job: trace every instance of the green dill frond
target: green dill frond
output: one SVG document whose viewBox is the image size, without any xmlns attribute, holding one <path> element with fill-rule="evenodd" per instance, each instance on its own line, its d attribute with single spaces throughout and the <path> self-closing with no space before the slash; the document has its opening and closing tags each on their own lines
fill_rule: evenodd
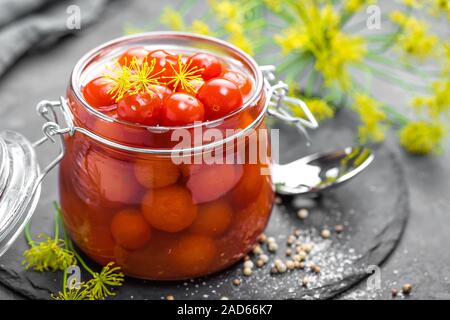
<svg viewBox="0 0 450 320">
<path fill-rule="evenodd" d="M 108 286 L 122 286 L 124 279 L 124 274 L 120 272 L 120 267 L 112 267 L 115 263 L 111 262 L 104 267 L 100 273 L 95 272 L 92 274 L 93 278 L 87 282 L 87 286 L 89 293 L 89 297 L 94 300 L 103 300 L 109 296 L 113 296 L 116 294 L 110 290 Z"/>
<path fill-rule="evenodd" d="M 76 259 L 73 253 L 65 248 L 65 244 L 64 240 L 51 238 L 45 235 L 41 235 L 37 238 L 41 238 L 45 237 L 45 241 L 37 242 L 30 241 L 30 248 L 23 253 L 24 259 L 22 263 L 26 269 L 32 268 L 36 271 L 51 271 L 64 270 L 72 265 L 76 265 L 77 263 Z"/>
</svg>

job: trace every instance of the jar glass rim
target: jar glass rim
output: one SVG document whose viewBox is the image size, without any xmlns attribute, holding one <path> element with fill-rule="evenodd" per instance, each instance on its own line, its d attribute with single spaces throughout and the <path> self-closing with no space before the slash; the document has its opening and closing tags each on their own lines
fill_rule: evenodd
<svg viewBox="0 0 450 320">
<path fill-rule="evenodd" d="M 121 123 L 127 125 L 146 129 L 150 131 L 163 131 L 179 129 L 189 129 L 204 126 L 208 127 L 218 125 L 224 121 L 235 116 L 246 109 L 250 106 L 257 104 L 258 100 L 263 89 L 264 84 L 262 71 L 257 63 L 252 57 L 235 46 L 225 41 L 209 36 L 186 32 L 161 31 L 157 31 L 124 36 L 114 39 L 94 48 L 81 57 L 76 64 L 72 72 L 70 82 L 70 87 L 75 97 L 81 104 L 85 110 L 97 117 L 109 122 Z M 82 72 L 94 59 L 100 57 L 107 49 L 117 47 L 130 41 L 139 41 L 163 39 L 170 39 L 170 38 L 196 41 L 214 45 L 229 52 L 234 54 L 247 64 L 253 73 L 254 79 L 254 89 L 251 96 L 245 102 L 242 106 L 233 112 L 221 118 L 210 121 L 183 126 L 172 127 L 164 126 L 151 126 L 128 122 L 110 117 L 88 104 L 82 94 L 80 81 Z"/>
</svg>

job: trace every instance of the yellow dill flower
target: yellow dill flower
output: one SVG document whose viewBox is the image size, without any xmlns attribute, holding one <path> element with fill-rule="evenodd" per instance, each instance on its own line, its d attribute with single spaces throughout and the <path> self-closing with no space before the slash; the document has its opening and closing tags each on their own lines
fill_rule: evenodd
<svg viewBox="0 0 450 320">
<path fill-rule="evenodd" d="M 443 44 L 442 70 L 441 72 L 443 76 L 450 76 L 450 41 L 449 43 L 448 41 Z"/>
<path fill-rule="evenodd" d="M 197 20 L 193 20 L 193 21 L 190 28 L 192 32 L 205 35 L 211 35 L 212 33 L 209 27 L 206 23 L 201 20 L 195 19 Z"/>
<path fill-rule="evenodd" d="M 252 44 L 250 40 L 244 33 L 240 32 L 235 32 L 230 35 L 228 40 L 233 44 L 241 49 L 251 55 L 254 53 L 254 49 Z"/>
<path fill-rule="evenodd" d="M 180 31 L 184 30 L 185 28 L 185 24 L 183 18 L 180 13 L 176 11 L 171 7 L 165 7 L 160 17 L 160 22 L 168 27 L 173 30 Z"/>
<path fill-rule="evenodd" d="M 226 32 L 231 33 L 244 33 L 244 29 L 242 24 L 241 21 L 233 20 L 229 20 L 231 21 L 227 21 L 223 26 Z"/>
<path fill-rule="evenodd" d="M 325 100 L 316 98 L 301 98 L 306 104 L 314 116 L 318 121 L 323 121 L 333 117 L 335 112 L 334 110 Z M 296 107 L 292 108 L 293 114 L 299 117 L 304 117 L 305 115 L 301 108 Z"/>
<path fill-rule="evenodd" d="M 402 31 L 397 40 L 397 44 L 406 55 L 412 56 L 421 59 L 428 57 L 433 51 L 439 39 L 435 35 L 428 32 L 429 26 L 424 22 L 413 17 L 407 16 L 403 13 L 398 11 L 393 11 L 390 16 L 391 20 L 402 27 Z"/>
<path fill-rule="evenodd" d="M 339 81 L 342 87 L 347 88 L 349 84 L 348 74 L 346 68 L 349 63 L 354 63 L 361 62 L 367 51 L 365 42 L 363 38 L 356 36 L 349 36 L 339 31 L 330 41 L 330 50 L 317 53 L 316 58 L 315 69 L 321 72 L 324 76 L 325 80 L 325 84 L 330 84 L 335 80 Z"/>
<path fill-rule="evenodd" d="M 354 97 L 354 108 L 358 113 L 360 117 L 362 124 L 358 129 L 359 139 L 361 143 L 374 142 L 380 142 L 384 140 L 386 127 L 385 122 L 387 118 L 385 114 L 381 109 L 381 104 L 370 97 L 364 94 L 357 93 Z"/>
<path fill-rule="evenodd" d="M 223 1 L 211 0 L 210 2 L 209 0 L 210 6 L 215 14 L 215 17 L 222 21 L 230 20 L 234 20 L 240 17 L 241 11 L 241 4 L 237 3 L 238 2 L 227 1 Z"/>
<path fill-rule="evenodd" d="M 107 286 L 122 286 L 124 279 L 124 275 L 121 271 L 119 273 L 120 267 L 112 267 L 114 263 L 110 262 L 104 267 L 102 269 L 100 273 L 95 272 L 92 279 L 88 281 L 86 285 L 88 289 L 89 295 L 90 298 L 96 300 L 103 300 L 109 296 L 113 296 L 116 294 L 110 290 Z"/>
<path fill-rule="evenodd" d="M 153 87 L 160 84 L 160 76 L 165 70 L 164 68 L 158 72 L 154 73 L 154 68 L 156 63 L 156 59 L 152 59 L 149 63 L 146 58 L 141 65 L 136 58 L 137 57 L 133 57 L 131 63 L 129 64 L 130 74 L 129 79 L 131 86 L 132 90 L 130 94 L 137 94 L 147 92 L 145 93 L 154 94 Z"/>
<path fill-rule="evenodd" d="M 108 66 L 107 69 L 107 73 L 104 74 L 104 77 L 112 82 L 112 88 L 107 92 L 116 102 L 122 99 L 126 92 L 132 88 L 132 84 L 130 79 L 132 75 L 131 69 L 126 65 L 122 66 L 118 63 L 115 64 L 117 65 L 112 68 Z"/>
<path fill-rule="evenodd" d="M 287 55 L 295 51 L 302 51 L 305 47 L 306 43 L 309 39 L 302 26 L 292 26 L 282 31 L 282 33 L 274 36 L 275 42 L 281 47 L 283 54 Z"/>
<path fill-rule="evenodd" d="M 348 12 L 354 13 L 361 9 L 364 5 L 365 6 L 376 3 L 376 0 L 345 0 L 344 3 L 344 9 Z"/>
<path fill-rule="evenodd" d="M 40 235 L 38 238 L 46 237 L 45 241 L 37 242 L 29 241 L 30 248 L 23 253 L 24 257 L 24 261 L 22 263 L 26 269 L 32 268 L 36 271 L 51 271 L 64 270 L 72 265 L 76 265 L 77 262 L 72 251 L 64 249 L 65 243 L 63 239 L 54 239 L 44 235 Z"/>
<path fill-rule="evenodd" d="M 415 97 L 412 103 L 414 107 L 422 108 L 426 106 L 429 116 L 434 119 L 438 119 L 442 114 L 450 112 L 450 82 L 449 78 L 444 80 L 440 80 L 432 82 L 432 91 L 433 95 L 425 97 L 423 96 Z"/>
<path fill-rule="evenodd" d="M 282 10 L 282 6 L 283 2 L 282 0 L 264 0 L 264 4 L 271 10 L 272 10 L 275 12 L 279 12 Z"/>
<path fill-rule="evenodd" d="M 423 121 L 418 121 L 414 122 L 411 122 L 400 130 L 400 143 L 403 148 L 410 153 L 419 155 L 423 155 L 439 151 L 441 142 L 445 134 L 444 126 L 440 123 L 435 123 Z"/>
<path fill-rule="evenodd" d="M 450 0 L 426 0 L 429 10 L 428 10 L 431 15 L 438 17 L 441 15 L 446 14 L 447 16 L 447 20 L 450 20 Z"/>
<path fill-rule="evenodd" d="M 415 8 L 417 9 L 423 7 L 423 0 L 422 1 L 416 0 L 402 0 L 402 3 L 406 6 L 411 8 Z"/>
<path fill-rule="evenodd" d="M 201 72 L 205 69 L 195 66 L 191 66 L 192 62 L 190 59 L 186 64 L 182 60 L 182 55 L 178 55 L 177 65 L 169 64 L 173 71 L 173 75 L 164 77 L 165 78 L 169 79 L 168 84 L 173 86 L 174 90 L 181 89 L 186 92 L 196 93 L 196 89 L 192 83 L 198 80 L 201 80 Z"/>
<path fill-rule="evenodd" d="M 279 34 L 274 37 L 275 42 L 281 47 L 284 54 L 290 54 L 311 53 L 315 58 L 315 69 L 323 74 L 327 86 L 337 79 L 345 88 L 348 84 L 347 66 L 352 63 L 360 62 L 366 54 L 366 44 L 362 37 L 352 36 L 345 33 L 340 30 L 340 16 L 335 10 L 332 5 L 319 6 L 311 2 L 306 2 L 304 7 L 299 4 L 297 9 L 300 13 L 301 21 L 294 25 L 284 30 Z"/>
<path fill-rule="evenodd" d="M 55 300 L 86 300 L 88 297 L 88 293 L 85 289 L 85 285 L 84 284 L 79 288 L 72 288 L 68 289 L 58 292 L 58 294 L 57 295 L 51 294 L 51 297 Z"/>
</svg>

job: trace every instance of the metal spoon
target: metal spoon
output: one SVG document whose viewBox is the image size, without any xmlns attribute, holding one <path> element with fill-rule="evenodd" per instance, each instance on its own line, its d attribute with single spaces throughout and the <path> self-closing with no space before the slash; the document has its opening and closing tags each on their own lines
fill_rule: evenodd
<svg viewBox="0 0 450 320">
<path fill-rule="evenodd" d="M 273 167 L 273 179 L 277 193 L 285 195 L 315 195 L 327 189 L 338 185 L 349 180 L 365 169 L 373 161 L 374 156 L 371 150 L 361 146 L 356 147 L 348 147 L 344 149 L 328 153 L 319 153 L 313 154 L 287 164 L 281 165 L 275 164 Z"/>
</svg>

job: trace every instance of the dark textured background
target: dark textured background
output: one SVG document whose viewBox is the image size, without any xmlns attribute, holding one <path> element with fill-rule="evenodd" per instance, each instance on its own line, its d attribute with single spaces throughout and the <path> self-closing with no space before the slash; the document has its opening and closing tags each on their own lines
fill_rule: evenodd
<svg viewBox="0 0 450 320">
<path fill-rule="evenodd" d="M 447 139 L 445 153 L 434 157 L 414 157 L 406 154 L 397 145 L 397 137 L 391 133 L 385 145 L 394 151 L 403 164 L 411 200 L 411 216 L 406 231 L 398 249 L 382 268 L 383 297 L 389 297 L 389 287 L 398 287 L 407 282 L 414 285 L 412 298 L 433 298 L 450 299 L 450 235 L 448 231 L 450 223 L 450 144 Z M 124 24 L 133 23 L 143 26 L 153 25 L 165 1 L 154 1 L 134 0 L 125 2 L 113 1 L 100 20 L 94 27 L 81 31 L 78 37 L 68 38 L 58 45 L 49 50 L 34 53 L 21 59 L 0 81 L 0 128 L 17 130 L 32 138 L 39 136 L 40 120 L 34 113 L 35 104 L 42 99 L 53 99 L 64 93 L 72 67 L 85 52 L 103 42 L 123 34 Z M 382 83 L 375 83 L 376 92 L 396 104 L 405 104 L 409 97 L 404 93 Z M 56 176 L 54 172 L 44 183 L 45 193 L 52 196 L 56 193 Z M 50 210 L 54 196 L 42 197 L 36 215 Z M 44 147 L 39 152 L 41 163 L 46 163 L 52 158 L 52 148 Z M 8 289 L 0 287 L 0 299 L 20 298 Z M 386 185 L 386 188 L 396 188 L 396 185 Z M 349 293 L 348 297 L 356 296 L 356 293 Z"/>
</svg>

